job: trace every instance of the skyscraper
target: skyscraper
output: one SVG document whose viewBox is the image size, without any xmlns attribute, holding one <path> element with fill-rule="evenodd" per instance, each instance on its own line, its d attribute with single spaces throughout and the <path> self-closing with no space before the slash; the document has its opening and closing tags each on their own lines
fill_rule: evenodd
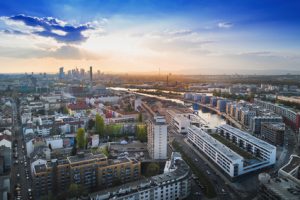
<svg viewBox="0 0 300 200">
<path fill-rule="evenodd" d="M 59 70 L 59 79 L 63 79 L 65 76 L 64 71 L 64 67 L 60 67 Z"/>
<path fill-rule="evenodd" d="M 92 66 L 90 66 L 90 80 L 92 84 L 93 79 L 93 75 Z"/>
</svg>

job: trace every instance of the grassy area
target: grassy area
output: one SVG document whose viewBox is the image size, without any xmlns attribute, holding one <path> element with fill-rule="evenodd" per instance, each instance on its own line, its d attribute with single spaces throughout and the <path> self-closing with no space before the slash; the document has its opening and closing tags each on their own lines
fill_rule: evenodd
<svg viewBox="0 0 300 200">
<path fill-rule="evenodd" d="M 216 192 L 212 183 L 208 177 L 196 166 L 191 158 L 186 154 L 175 140 L 172 143 L 173 148 L 177 151 L 181 153 L 182 157 L 190 167 L 192 171 L 199 179 L 200 183 L 204 186 L 205 186 L 205 190 L 204 192 L 205 196 L 209 198 L 213 198 L 216 197 Z"/>
<path fill-rule="evenodd" d="M 222 143 L 226 146 L 246 159 L 255 159 L 255 157 L 251 154 L 243 150 L 237 146 L 233 143 L 221 136 L 217 134 L 211 134 L 212 138 L 213 137 Z"/>
</svg>

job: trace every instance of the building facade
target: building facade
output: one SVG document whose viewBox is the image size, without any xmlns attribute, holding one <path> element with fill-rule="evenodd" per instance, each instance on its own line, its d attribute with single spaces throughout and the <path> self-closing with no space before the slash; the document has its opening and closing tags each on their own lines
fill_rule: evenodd
<svg viewBox="0 0 300 200">
<path fill-rule="evenodd" d="M 283 123 L 262 123 L 261 128 L 261 135 L 264 140 L 274 145 L 278 145 L 281 146 L 284 144 L 284 140 L 285 124 Z"/>
<path fill-rule="evenodd" d="M 180 153 L 172 152 L 171 160 L 167 161 L 165 169 L 163 174 L 158 175 L 139 181 L 133 182 L 117 187 L 107 189 L 90 195 L 90 200 L 107 200 L 111 199 L 120 200 L 176 200 L 185 199 L 189 196 L 191 189 L 191 172 L 189 167 L 181 158 Z"/>
<path fill-rule="evenodd" d="M 118 159 L 110 160 L 102 154 L 85 153 L 81 152 L 75 156 L 71 156 L 64 159 L 53 159 L 49 161 L 41 159 L 32 162 L 31 167 L 31 171 L 33 179 L 33 188 L 37 198 L 46 195 L 50 192 L 54 194 L 57 193 L 62 193 L 66 192 L 71 184 L 77 184 L 83 187 L 87 191 L 93 191 L 99 189 L 103 189 L 118 184 L 136 180 L 140 178 L 140 162 L 126 157 Z"/>
<path fill-rule="evenodd" d="M 226 124 L 225 124 L 218 127 L 217 132 L 217 136 L 208 133 L 202 129 L 194 126 L 189 127 L 188 137 L 189 141 L 199 150 L 207 156 L 214 162 L 227 174 L 232 178 L 247 173 L 275 164 L 276 158 L 276 147 L 254 137 L 249 134 L 232 127 Z M 223 143 L 218 140 L 219 136 L 223 138 L 223 140 L 227 140 L 231 144 L 230 148 Z M 236 148 L 232 148 L 233 144 Z M 240 152 L 247 152 L 247 154 L 243 153 Z M 247 155 L 247 159 L 244 155 Z M 241 149 L 238 151 L 236 150 Z"/>
<path fill-rule="evenodd" d="M 147 145 L 150 157 L 153 159 L 167 159 L 167 147 L 168 139 L 167 126 L 165 118 L 161 116 L 155 116 L 153 119 L 148 122 L 148 133 L 147 131 L 148 137 L 148 143 Z"/>
</svg>

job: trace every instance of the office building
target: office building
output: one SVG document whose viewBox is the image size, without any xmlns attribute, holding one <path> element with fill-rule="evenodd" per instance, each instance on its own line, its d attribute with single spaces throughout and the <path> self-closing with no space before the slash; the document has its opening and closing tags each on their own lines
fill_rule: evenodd
<svg viewBox="0 0 300 200">
<path fill-rule="evenodd" d="M 64 67 L 60 67 L 59 70 L 59 79 L 64 79 L 65 78 Z"/>
<path fill-rule="evenodd" d="M 147 131 L 148 137 L 148 143 L 147 145 L 150 157 L 153 159 L 167 159 L 167 146 L 168 140 L 167 142 L 168 137 L 167 130 L 167 126 L 165 118 L 162 116 L 155 116 L 153 119 L 148 121 L 148 133 Z"/>
<path fill-rule="evenodd" d="M 90 81 L 92 84 L 93 80 L 93 73 L 92 66 L 90 66 L 90 72 L 89 70 L 90 76 Z"/>
</svg>

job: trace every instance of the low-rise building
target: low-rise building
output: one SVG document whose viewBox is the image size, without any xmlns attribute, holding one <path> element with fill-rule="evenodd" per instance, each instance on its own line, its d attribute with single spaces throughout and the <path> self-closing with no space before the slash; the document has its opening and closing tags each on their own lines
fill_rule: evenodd
<svg viewBox="0 0 300 200">
<path fill-rule="evenodd" d="M 263 173 L 259 175 L 259 183 L 260 183 L 258 195 L 258 200 L 266 200 L 264 199 L 273 200 L 300 200 L 300 169 L 299 171 L 300 163 L 300 156 L 292 155 L 288 163 L 281 168 L 278 172 L 278 177 L 272 178 L 268 173 Z"/>
</svg>

